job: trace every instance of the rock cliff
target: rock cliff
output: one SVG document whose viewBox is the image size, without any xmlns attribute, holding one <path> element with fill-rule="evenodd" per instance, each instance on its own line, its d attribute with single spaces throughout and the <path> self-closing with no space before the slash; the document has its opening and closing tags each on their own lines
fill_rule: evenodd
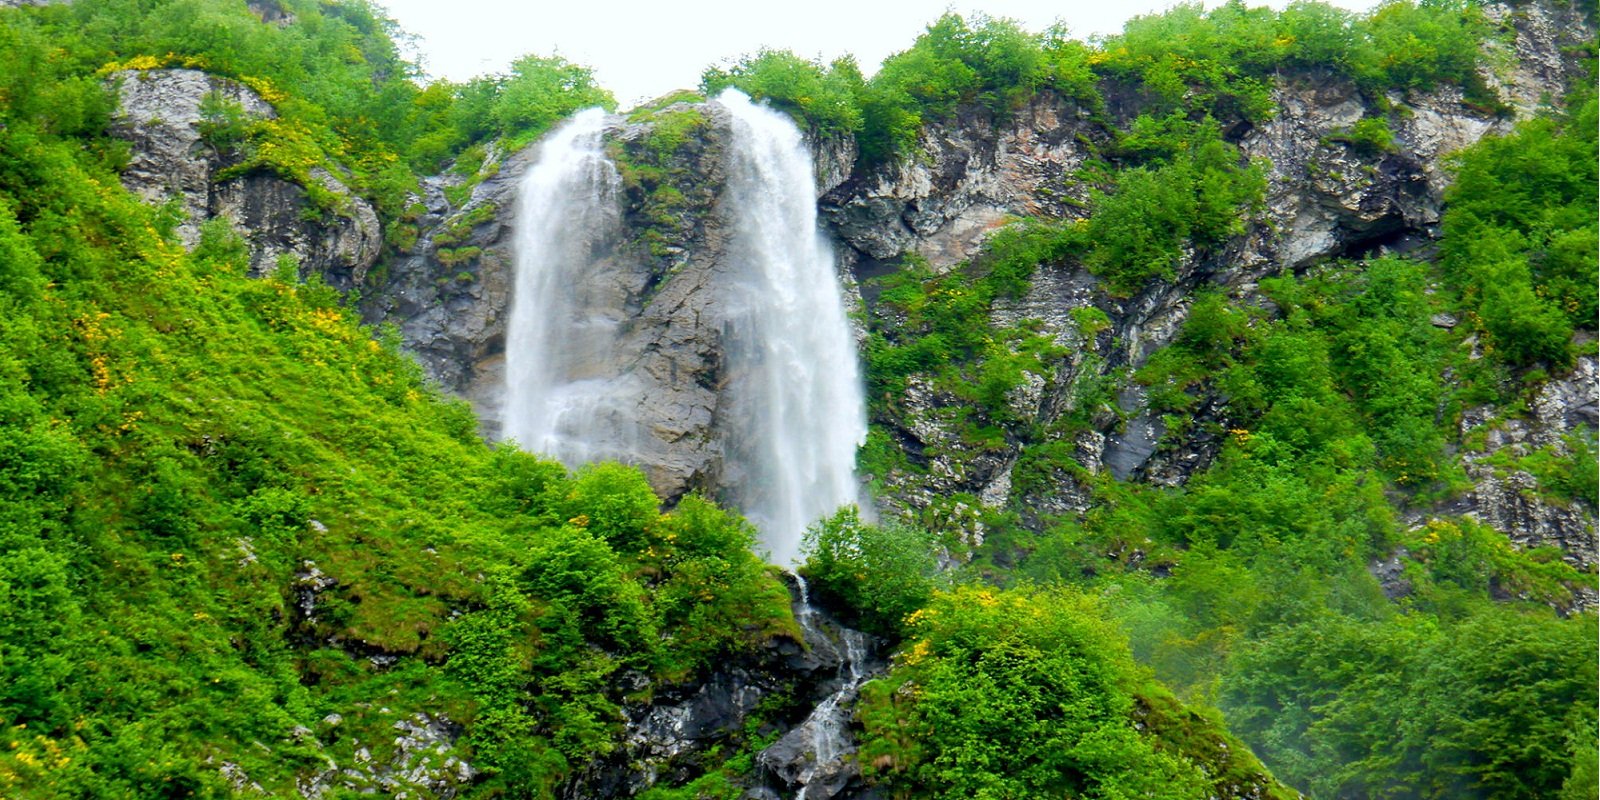
<svg viewBox="0 0 1600 800">
<path fill-rule="evenodd" d="M 1266 166 L 1266 208 L 1246 233 L 1206 256 L 1188 256 L 1171 281 L 1157 281 L 1129 299 L 1103 292 L 1098 279 L 1078 264 L 1041 265 L 1024 297 L 995 304 L 991 321 L 997 329 L 1033 319 L 1069 354 L 1046 376 L 1034 376 L 1011 403 L 1026 425 L 1045 428 L 1076 408 L 1075 386 L 1124 375 L 1177 335 L 1197 287 L 1210 286 L 1241 302 L 1259 304 L 1258 279 L 1335 258 L 1428 249 L 1436 236 L 1449 175 L 1446 156 L 1488 135 L 1501 134 L 1561 93 L 1581 71 L 1570 48 L 1591 34 L 1577 9 L 1559 3 L 1490 7 L 1490 16 L 1509 30 L 1506 42 L 1493 45 L 1501 66 L 1482 75 L 1504 105 L 1492 110 L 1469 102 L 1458 88 L 1370 97 L 1352 84 L 1322 74 L 1280 75 L 1272 88 L 1276 115 L 1258 126 L 1238 120 L 1227 132 L 1247 156 Z M 919 137 L 920 157 L 855 175 L 822 198 L 825 217 L 860 277 L 884 274 L 909 253 L 925 258 L 936 271 L 949 270 L 975 252 L 993 228 L 1027 215 L 1074 219 L 1090 187 L 1078 170 L 1108 134 L 1085 108 L 1045 92 L 1009 119 L 971 108 L 948 124 L 930 126 Z M 897 513 L 954 525 L 965 541 L 980 542 L 983 533 L 969 505 L 1022 508 L 1025 518 L 1085 510 L 1089 493 L 1069 475 L 1041 490 L 1012 488 L 1020 442 L 977 451 L 962 443 L 953 420 L 966 416 L 968 404 L 913 377 L 894 414 L 876 418 L 918 468 L 876 476 L 886 487 L 879 500 Z M 1177 485 L 1208 464 L 1223 443 L 1202 424 L 1183 437 L 1169 437 L 1138 386 L 1125 381 L 1109 407 L 1088 410 L 1096 430 L 1074 435 L 1075 460 L 1092 472 L 1109 471 L 1118 478 Z M 1592 563 L 1594 516 L 1581 504 L 1557 509 L 1525 499 L 1537 493 L 1525 472 L 1508 487 L 1502 478 L 1480 482 L 1475 498 L 1483 517 L 1522 542 L 1562 542 L 1573 559 Z M 1344 136 L 1359 120 L 1382 117 L 1394 132 L 1389 148 L 1362 147 Z M 1582 393 L 1546 388 L 1558 416 L 1581 418 Z M 1110 324 L 1091 336 L 1082 331 L 1071 312 L 1088 307 L 1104 312 Z M 1203 422 L 1226 423 L 1226 404 L 1208 397 L 1195 414 Z M 1580 372 L 1550 385 L 1583 386 Z"/>
<path fill-rule="evenodd" d="M 692 489 L 716 490 L 722 437 L 718 426 L 721 323 L 714 292 L 725 255 L 721 187 L 728 127 L 726 112 L 714 104 L 677 104 L 635 121 L 613 116 L 607 126 L 607 147 L 622 172 L 624 240 L 592 248 L 603 253 L 590 273 L 605 286 L 589 294 L 615 306 L 601 311 L 628 320 L 616 349 L 624 363 L 595 365 L 596 371 L 633 377 L 648 386 L 649 407 L 638 409 L 649 437 L 642 445 L 640 461 L 658 492 L 674 498 Z M 491 437 L 498 433 L 506 331 L 513 291 L 518 180 L 537 156 L 536 145 L 493 160 L 470 180 L 455 176 L 426 184 L 424 232 L 410 252 L 391 262 L 383 287 L 372 295 L 364 310 L 369 320 L 394 322 L 431 375 L 445 387 L 473 400 Z M 674 135 L 669 147 L 661 146 L 657 121 L 668 116 L 692 129 L 693 135 Z M 445 190 L 471 182 L 469 198 L 457 208 L 448 203 Z"/>
<path fill-rule="evenodd" d="M 112 133 L 130 143 L 130 160 L 123 174 L 124 186 L 153 204 L 175 202 L 183 215 L 176 229 L 181 242 L 191 247 L 198 243 L 202 224 L 213 219 L 226 219 L 249 243 L 252 270 L 257 274 L 272 271 L 283 256 L 294 259 L 302 276 L 316 274 L 341 291 L 362 286 L 382 247 L 381 227 L 371 206 L 326 169 L 314 168 L 309 175 L 319 189 L 338 199 L 340 210 L 320 213 L 311 202 L 307 187 L 274 173 L 254 169 L 228 178 L 224 172 L 238 161 L 237 153 L 209 142 L 203 134 L 203 109 L 208 99 L 233 104 L 245 119 L 274 118 L 277 112 L 258 93 L 240 83 L 192 69 L 122 70 L 109 76 L 118 93 Z"/>
<path fill-rule="evenodd" d="M 592 243 L 596 259 L 590 270 L 596 313 L 627 320 L 615 349 L 619 363 L 593 365 L 597 374 L 629 376 L 651 400 L 636 411 L 646 435 L 637 458 L 657 491 L 672 499 L 694 489 L 718 493 L 730 410 L 721 389 L 726 377 L 723 342 L 730 322 L 721 303 L 729 264 L 727 200 L 723 188 L 731 121 L 722 105 L 714 103 L 679 103 L 608 120 L 605 146 L 621 174 L 622 241 Z M 428 182 L 422 204 L 428 211 L 419 221 L 424 232 L 410 251 L 390 263 L 382 287 L 371 295 L 364 309 L 369 320 L 395 322 L 409 347 L 442 385 L 470 399 L 482 416 L 488 436 L 498 434 L 506 331 L 512 301 L 518 180 L 537 157 L 536 145 L 494 160 L 470 179 L 456 176 Z M 816 161 L 819 181 L 836 180 L 854 153 L 848 145 L 839 145 Z M 463 192 L 470 184 L 470 196 L 456 208 L 445 195 Z"/>
<path fill-rule="evenodd" d="M 1482 76 L 1501 101 L 1497 109 L 1470 102 L 1458 87 L 1375 96 L 1328 74 L 1279 74 L 1271 90 L 1276 112 L 1265 122 L 1223 121 L 1229 139 L 1266 170 L 1265 208 L 1244 234 L 1205 254 L 1189 254 L 1171 280 L 1155 281 L 1132 297 L 1113 297 L 1089 271 L 1073 263 L 1040 266 L 1023 297 L 995 304 L 992 321 L 998 328 L 1031 320 L 1069 354 L 1046 375 L 1036 375 L 1012 397 L 1013 412 L 1041 429 L 1076 409 L 1075 386 L 1125 375 L 1177 335 L 1197 287 L 1212 286 L 1238 301 L 1259 304 L 1258 279 L 1335 258 L 1428 249 L 1437 235 L 1450 154 L 1535 112 L 1581 71 L 1570 47 L 1590 35 L 1580 11 L 1565 3 L 1489 6 L 1489 16 L 1506 31 Z M 613 119 L 608 137 L 625 174 L 625 227 L 631 234 L 600 273 L 613 282 L 638 360 L 620 368 L 646 378 L 657 401 L 648 411 L 655 440 L 645 465 L 656 488 L 670 498 L 692 489 L 717 490 L 722 445 L 718 430 L 721 353 L 712 292 L 727 239 L 719 206 L 727 124 L 717 104 L 680 104 Z M 989 234 L 1018 217 L 1079 218 L 1092 186 L 1083 167 L 1114 135 L 1103 116 L 1046 90 L 1006 117 L 972 106 L 921 131 L 915 158 L 862 169 L 847 142 L 814 141 L 822 220 L 839 246 L 842 280 L 855 298 L 856 282 L 894 271 L 909 254 L 924 258 L 935 271 L 949 271 L 980 250 Z M 367 319 L 394 322 L 432 377 L 475 403 L 492 437 L 496 428 L 511 279 L 517 181 L 536 153 L 534 146 L 496 158 L 473 178 L 445 177 L 427 183 L 417 246 L 389 264 L 386 278 L 367 298 Z M 874 420 L 920 468 L 874 476 L 884 488 L 879 500 L 891 513 L 954 520 L 968 542 L 982 541 L 972 505 L 1021 507 L 1026 518 L 1083 509 L 1088 494 L 1068 475 L 1044 489 L 1012 486 L 1021 442 L 979 450 L 963 445 L 953 426 L 965 404 L 913 376 L 895 415 Z M 1111 405 L 1087 410 L 1095 429 L 1074 434 L 1075 460 L 1090 471 L 1172 485 L 1207 465 L 1222 441 L 1199 424 L 1183 437 L 1167 436 L 1161 419 L 1147 410 L 1142 389 L 1125 380 Z M 1560 523 L 1544 511 L 1508 512 L 1512 492 L 1496 479 L 1479 487 L 1486 518 L 1539 531 L 1522 537 L 1582 547 L 1593 513 Z M 1394 135 L 1392 144 L 1375 148 L 1348 135 L 1360 121 L 1382 119 Z M 1090 334 L 1081 329 L 1072 312 L 1090 307 L 1104 313 L 1110 324 Z M 1227 405 L 1212 397 L 1197 412 L 1208 422 L 1227 423 Z M 448 203 L 446 189 L 474 183 L 464 204 Z"/>
</svg>

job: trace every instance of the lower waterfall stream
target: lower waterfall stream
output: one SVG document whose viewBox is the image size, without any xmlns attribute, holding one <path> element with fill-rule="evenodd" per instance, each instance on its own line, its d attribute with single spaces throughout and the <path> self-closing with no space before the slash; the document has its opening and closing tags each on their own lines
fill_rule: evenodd
<svg viewBox="0 0 1600 800">
<path fill-rule="evenodd" d="M 796 619 L 811 647 L 828 646 L 834 649 L 839 662 L 837 681 L 839 687 L 818 704 L 803 722 L 788 732 L 764 754 L 789 750 L 804 754 L 800 768 L 787 774 L 780 768 L 773 770 L 782 778 L 799 787 L 794 800 L 809 800 L 813 788 L 822 788 L 824 797 L 833 797 L 852 777 L 847 759 L 856 752 L 855 742 L 848 734 L 853 705 L 861 687 L 872 674 L 868 662 L 872 652 L 867 636 L 861 632 L 835 624 L 838 641 L 830 640 L 819 620 L 819 613 L 811 602 L 809 588 L 803 577 L 796 574 Z"/>
</svg>

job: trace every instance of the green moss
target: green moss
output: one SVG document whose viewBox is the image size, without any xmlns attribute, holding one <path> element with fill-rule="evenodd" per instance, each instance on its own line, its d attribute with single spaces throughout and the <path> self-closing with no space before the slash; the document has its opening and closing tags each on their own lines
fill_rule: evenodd
<svg viewBox="0 0 1600 800">
<path fill-rule="evenodd" d="M 471 246 L 453 249 L 440 247 L 435 254 L 439 262 L 447 266 L 453 266 L 472 262 L 478 259 L 482 254 L 482 249 L 475 246 Z"/>
<path fill-rule="evenodd" d="M 647 134 L 632 143 L 613 142 L 608 145 L 608 154 L 619 170 L 624 188 L 637 204 L 640 223 L 636 242 L 655 258 L 667 260 L 682 243 L 692 221 L 687 213 L 693 202 L 685 193 L 704 194 L 705 188 L 697 185 L 688 152 L 700 131 L 708 122 L 700 108 L 671 105 L 662 110 L 634 112 L 650 125 Z"/>
<path fill-rule="evenodd" d="M 1331 134 L 1327 137 L 1329 141 L 1339 142 L 1349 145 L 1358 152 L 1369 156 L 1391 153 L 1397 150 L 1393 134 L 1385 117 L 1369 117 L 1358 121 L 1346 131 Z"/>
</svg>

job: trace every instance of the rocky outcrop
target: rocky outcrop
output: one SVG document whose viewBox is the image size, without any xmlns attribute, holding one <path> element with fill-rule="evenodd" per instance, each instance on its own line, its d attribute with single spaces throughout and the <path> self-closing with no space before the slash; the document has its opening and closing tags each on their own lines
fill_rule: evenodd
<svg viewBox="0 0 1600 800">
<path fill-rule="evenodd" d="M 286 255 L 297 263 L 301 276 L 316 274 L 343 291 L 362 285 L 382 246 L 381 226 L 373 209 L 326 169 L 314 169 L 309 177 L 340 203 L 337 213 L 316 211 L 306 187 L 271 172 L 254 171 L 221 180 L 217 178 L 236 162 L 238 154 L 209 143 L 203 133 L 203 106 L 209 97 L 233 105 L 244 119 L 273 119 L 276 111 L 256 92 L 238 82 L 190 69 L 123 70 L 112 75 L 118 99 L 111 133 L 131 144 L 129 161 L 122 182 L 131 191 L 153 204 L 175 202 L 183 214 L 176 233 L 185 246 L 195 246 L 206 220 L 227 219 L 249 244 L 252 273 L 271 272 Z"/>
<path fill-rule="evenodd" d="M 409 716 L 398 715 L 386 708 L 374 710 L 378 717 L 399 717 L 389 725 L 383 742 L 364 742 L 357 738 L 346 744 L 351 754 L 344 765 L 324 752 L 324 745 L 310 728 L 297 728 L 294 733 L 295 742 L 302 747 L 308 747 L 322 755 L 324 768 L 297 781 L 298 794 L 307 800 L 354 794 L 379 794 L 396 798 L 413 796 L 449 800 L 471 787 L 478 772 L 456 751 L 456 743 L 463 733 L 463 728 L 442 715 L 419 713 Z M 343 720 L 337 713 L 322 719 L 323 736 L 338 738 Z M 237 789 L 244 781 L 224 770 Z"/>
<path fill-rule="evenodd" d="M 869 262 L 891 259 L 909 252 L 928 258 L 935 266 L 949 266 L 970 256 L 988 232 L 1019 216 L 1070 217 L 1087 197 L 1088 185 L 1072 177 L 1091 151 L 1091 139 L 1104 140 L 1105 130 L 1090 122 L 1090 111 L 1047 90 L 1036 95 L 1013 116 L 1004 119 L 971 107 L 947 124 L 928 125 L 918 137 L 919 156 L 856 175 L 830 191 L 821 202 L 822 213 L 835 236 Z"/>
<path fill-rule="evenodd" d="M 647 119 L 633 123 L 616 116 L 607 122 L 606 145 L 623 173 L 622 214 L 627 239 L 596 247 L 597 260 L 588 273 L 598 285 L 585 298 L 614 306 L 596 312 L 627 320 L 614 351 L 623 362 L 593 365 L 597 374 L 624 375 L 643 384 L 652 402 L 640 410 L 642 426 L 649 432 L 638 459 L 657 491 L 672 499 L 693 488 L 714 490 L 722 452 L 716 422 L 719 409 L 722 321 L 715 290 L 725 254 L 720 203 L 728 126 L 727 114 L 716 104 L 675 104 L 660 113 L 697 116 L 697 134 L 658 154 L 651 141 L 656 127 Z M 467 200 L 456 209 L 445 198 L 452 181 L 431 181 L 422 202 L 428 213 L 419 222 L 424 231 L 411 251 L 391 264 L 385 284 L 364 310 L 370 321 L 393 321 L 431 376 L 475 403 L 489 436 L 497 435 L 504 382 L 504 350 L 514 288 L 517 199 L 520 178 L 538 156 L 537 144 L 495 161 L 481 173 Z M 667 162 L 639 171 L 630 165 L 663 157 Z"/>
<path fill-rule="evenodd" d="M 1484 4 L 1483 10 L 1488 19 L 1510 33 L 1509 37 L 1492 40 L 1486 43 L 1492 66 L 1481 71 L 1482 77 L 1499 98 L 1519 116 L 1528 116 L 1560 100 L 1561 92 L 1557 89 L 1584 77 L 1584 69 L 1569 54 L 1595 34 L 1579 2 L 1505 2 Z"/>
<path fill-rule="evenodd" d="M 291 24 L 296 20 L 296 16 L 290 11 L 284 7 L 280 0 L 249 0 L 246 7 L 263 22 L 280 26 L 286 26 Z"/>
<path fill-rule="evenodd" d="M 1517 548 L 1557 547 L 1569 563 L 1588 573 L 1598 561 L 1594 497 L 1574 497 L 1541 483 L 1526 461 L 1537 453 L 1556 460 L 1592 458 L 1596 429 L 1600 422 L 1600 373 L 1595 356 L 1583 356 L 1569 375 L 1548 381 L 1533 396 L 1527 415 L 1499 418 L 1494 407 L 1473 408 L 1462 415 L 1462 438 L 1473 445 L 1461 458 L 1475 486 L 1466 499 L 1465 513 L 1507 534 Z M 1588 592 L 1587 605 L 1594 605 L 1593 592 Z"/>
<path fill-rule="evenodd" d="M 795 597 L 794 612 L 801 625 L 799 641 L 784 635 L 772 638 L 758 652 L 718 666 L 695 682 L 653 687 L 645 677 L 633 674 L 626 693 L 651 699 L 625 706 L 626 730 L 620 749 L 583 767 L 566 784 L 560 796 L 571 799 L 633 796 L 653 785 L 679 786 L 722 766 L 720 758 L 708 758 L 708 754 L 730 755 L 732 748 L 747 745 L 749 735 L 774 742 L 754 756 L 756 766 L 744 796 L 756 800 L 793 796 L 801 784 L 809 786 L 805 796 L 822 800 L 869 797 L 848 754 L 854 751 L 847 710 L 830 722 L 844 727 L 825 733 L 838 738 L 834 755 L 819 772 L 816 741 L 823 738 L 812 710 L 886 668 L 876 642 L 841 625 L 826 613 L 811 607 L 792 577 L 787 577 Z"/>
<path fill-rule="evenodd" d="M 625 321 L 601 362 L 588 365 L 595 375 L 623 376 L 649 401 L 629 411 L 646 434 L 631 446 L 657 492 L 671 500 L 694 488 L 715 495 L 722 488 L 728 418 L 734 413 L 723 390 L 728 378 L 723 349 L 731 321 L 726 300 L 733 260 L 726 229 L 730 212 L 724 193 L 731 119 L 719 103 L 678 103 L 630 118 L 610 117 L 604 136 L 608 153 L 621 174 L 620 211 L 624 233 L 620 241 L 594 242 L 583 295 L 590 313 Z M 392 321 L 432 377 L 473 402 L 490 437 L 498 435 L 507 329 L 513 300 L 519 183 L 538 156 L 537 144 L 495 160 L 468 183 L 459 177 L 431 181 L 419 201 L 427 213 L 416 221 L 422 233 L 410 251 L 390 264 L 383 282 L 363 310 L 369 322 Z M 817 180 L 835 182 L 854 153 L 852 144 L 830 140 L 817 143 Z M 448 200 L 471 192 L 458 206 Z M 684 125 L 693 135 L 675 133 Z"/>
<path fill-rule="evenodd" d="M 1486 108 L 1467 99 L 1459 87 L 1376 97 L 1328 74 L 1283 74 L 1274 83 L 1275 116 L 1259 124 L 1223 121 L 1229 137 L 1266 170 L 1265 211 L 1248 232 L 1211 253 L 1189 254 L 1171 281 L 1158 281 L 1130 299 L 1107 296 L 1096 278 L 1076 263 L 1041 264 L 1025 297 L 996 304 L 991 323 L 998 329 L 1031 319 L 1068 353 L 1032 382 L 1011 412 L 1022 419 L 1000 444 L 977 448 L 962 440 L 957 422 L 971 412 L 967 403 L 914 377 L 889 418 L 880 418 L 913 467 L 876 477 L 888 487 L 881 497 L 894 513 L 925 519 L 955 494 L 998 508 L 1015 501 L 1027 519 L 1083 509 L 1088 496 L 1081 483 L 1064 473 L 1036 493 L 1012 479 L 1024 444 L 1013 431 L 1047 429 L 1069 412 L 1092 418 L 1094 430 L 1072 435 L 1073 460 L 1086 471 L 1176 486 L 1209 463 L 1223 443 L 1215 431 L 1228 429 L 1226 404 L 1208 398 L 1183 435 L 1169 435 L 1159 417 L 1147 410 L 1141 389 L 1125 382 L 1108 403 L 1080 410 L 1081 386 L 1135 369 L 1179 332 L 1195 289 L 1208 285 L 1241 302 L 1256 303 L 1258 279 L 1333 258 L 1426 249 L 1435 238 L 1448 182 L 1447 155 L 1490 135 L 1509 131 L 1517 119 L 1561 93 L 1580 68 L 1563 50 L 1593 34 L 1571 4 L 1538 3 L 1488 8 L 1510 33 L 1485 77 L 1505 108 Z M 1110 135 L 1096 119 L 1059 97 L 1043 92 L 1014 117 L 1000 118 L 974 110 L 922 131 L 922 156 L 852 177 L 823 198 L 824 215 L 862 278 L 884 274 L 907 255 L 925 257 L 937 271 L 949 270 L 980 248 L 986 235 L 1013 216 L 1038 215 L 1073 219 L 1090 188 L 1075 172 L 1090 148 Z M 1072 311 L 1091 307 L 1105 314 L 1109 324 L 1092 337 L 1080 332 Z M 1354 135 L 1361 121 L 1392 134 L 1391 143 Z M 1136 114 L 1136 101 L 1118 112 Z M 957 530 L 969 538 L 982 531 Z"/>
<path fill-rule="evenodd" d="M 470 190 L 469 198 L 457 209 L 446 196 L 463 188 L 464 178 L 449 174 L 424 180 L 421 194 L 408 204 L 422 211 L 411 223 L 423 232 L 411 249 L 391 258 L 374 278 L 376 290 L 366 295 L 363 312 L 368 321 L 396 324 L 409 350 L 437 384 L 472 401 L 487 426 L 497 430 L 506 323 L 512 294 L 514 259 L 512 244 L 517 181 L 537 154 L 532 147 L 504 157 L 494 153 L 485 168 L 486 177 Z"/>
</svg>

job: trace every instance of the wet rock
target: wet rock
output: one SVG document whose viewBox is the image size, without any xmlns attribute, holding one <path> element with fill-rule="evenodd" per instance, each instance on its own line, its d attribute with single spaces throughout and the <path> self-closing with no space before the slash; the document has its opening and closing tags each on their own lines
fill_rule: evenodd
<svg viewBox="0 0 1600 800">
<path fill-rule="evenodd" d="M 302 569 L 295 574 L 293 586 L 296 608 L 302 620 L 309 624 L 315 622 L 318 599 L 321 594 L 338 585 L 338 581 L 322 572 L 313 560 L 304 560 L 302 564 Z"/>
<path fill-rule="evenodd" d="M 652 687 L 642 674 L 623 675 L 619 689 L 630 694 L 650 694 L 650 701 L 625 706 L 626 728 L 622 748 L 581 768 L 559 793 L 569 799 L 631 796 L 655 784 L 680 785 L 721 764 L 704 762 L 704 754 L 744 733 L 750 714 L 759 707 L 789 709 L 767 720 L 764 732 L 779 733 L 777 742 L 790 744 L 758 753 L 756 783 L 750 787 L 751 796 L 794 796 L 797 782 L 817 781 L 808 798 L 856 796 L 839 794 L 840 789 L 861 790 L 859 776 L 848 756 L 855 749 L 847 731 L 856 687 L 885 667 L 877 644 L 861 634 L 844 628 L 826 613 L 807 607 L 799 584 L 789 577 L 804 642 L 779 636 L 758 651 L 720 666 L 690 683 Z M 816 748 L 806 744 L 819 739 L 832 743 L 821 771 L 816 770 Z M 814 709 L 825 706 L 822 725 Z M 824 795 L 823 784 L 836 787 Z"/>
</svg>

